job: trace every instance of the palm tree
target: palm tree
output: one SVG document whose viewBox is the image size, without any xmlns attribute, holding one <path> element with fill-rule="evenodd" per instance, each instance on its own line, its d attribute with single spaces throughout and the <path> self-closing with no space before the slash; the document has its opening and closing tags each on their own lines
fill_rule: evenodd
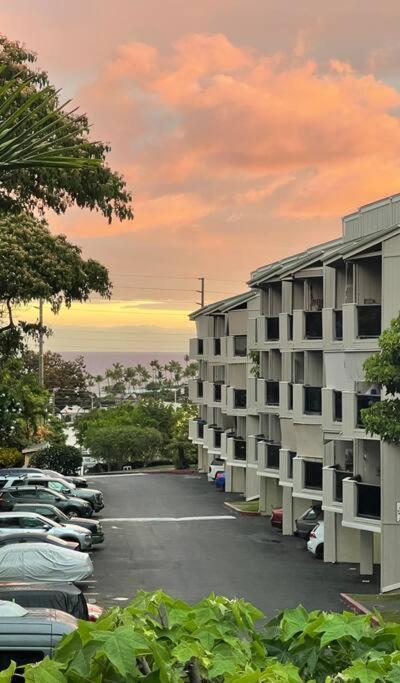
<svg viewBox="0 0 400 683">
<path fill-rule="evenodd" d="M 160 376 L 162 369 L 160 364 L 158 360 L 154 358 L 149 364 L 152 369 L 153 375 L 153 381 L 155 382 L 157 379 L 160 380 Z"/>
<path fill-rule="evenodd" d="M 131 391 L 132 392 L 138 384 L 137 371 L 135 367 L 127 367 L 124 372 L 124 378 L 128 385 Z"/>
<path fill-rule="evenodd" d="M 176 384 L 180 384 L 182 377 L 182 373 L 183 371 L 181 363 L 177 361 L 171 360 L 169 364 L 170 371 L 174 381 Z"/>
<path fill-rule="evenodd" d="M 140 383 L 142 387 L 144 384 L 148 383 L 151 378 L 151 374 L 149 372 L 143 365 L 139 364 L 135 366 L 135 368 L 136 372 L 140 379 Z"/>
<path fill-rule="evenodd" d="M 45 87 L 40 90 L 35 89 L 32 78 L 22 80 L 17 77 L 7 80 L 0 88 L 0 172 L 18 168 L 58 168 L 73 169 L 97 166 L 101 163 L 98 159 L 86 158 L 81 155 L 84 151 L 84 142 L 80 145 L 63 146 L 68 139 L 69 117 L 76 109 L 64 111 L 70 100 L 57 109 L 55 105 L 52 113 L 45 113 L 47 108 L 53 104 L 57 95 L 51 87 Z M 15 107 L 15 103 L 21 94 L 27 91 L 32 93 L 20 106 Z"/>
<path fill-rule="evenodd" d="M 98 397 L 101 398 L 101 394 L 102 384 L 104 382 L 104 378 L 102 375 L 98 374 L 93 377 L 94 382 L 97 384 L 98 393 Z"/>
</svg>

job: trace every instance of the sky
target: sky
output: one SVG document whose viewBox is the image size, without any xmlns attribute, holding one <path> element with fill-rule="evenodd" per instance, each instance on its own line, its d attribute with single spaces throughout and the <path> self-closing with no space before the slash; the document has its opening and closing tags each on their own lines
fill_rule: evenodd
<svg viewBox="0 0 400 683">
<path fill-rule="evenodd" d="M 113 300 L 74 306 L 53 320 L 47 311 L 47 319 L 55 331 L 47 348 L 69 351 L 185 351 L 193 329 L 186 315 L 197 307 L 200 275 L 206 277 L 206 303 L 246 290 L 249 274 L 255 268 L 341 234 L 341 216 L 373 200 L 400 191 L 400 4 L 394 0 L 350 0 L 325 3 L 308 0 L 115 0 L 0 0 L 0 31 L 9 38 L 19 40 L 38 53 L 38 64 L 49 72 L 51 80 L 90 116 L 93 137 L 111 143 L 110 165 L 124 175 L 134 196 L 135 220 L 110 225 L 98 214 L 71 208 L 63 217 L 49 216 L 52 231 L 64 233 L 82 248 L 85 256 L 98 259 L 108 267 L 114 286 Z"/>
</svg>

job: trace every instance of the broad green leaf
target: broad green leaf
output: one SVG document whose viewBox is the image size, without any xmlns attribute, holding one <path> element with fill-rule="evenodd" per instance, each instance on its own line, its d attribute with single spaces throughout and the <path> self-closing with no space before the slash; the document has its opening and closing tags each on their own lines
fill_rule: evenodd
<svg viewBox="0 0 400 683">
<path fill-rule="evenodd" d="M 66 683 L 67 679 L 64 675 L 61 670 L 62 665 L 46 657 L 45 659 L 37 664 L 29 665 L 25 669 L 25 681 L 31 683 Z"/>
<path fill-rule="evenodd" d="M 385 680 L 386 674 L 385 669 L 377 661 L 364 663 L 366 662 L 357 661 L 351 666 L 344 670 L 341 674 L 342 680 L 351 683 L 380 683 Z"/>
<path fill-rule="evenodd" d="M 353 614 L 349 620 L 345 614 L 331 614 L 326 616 L 324 623 L 316 629 L 316 633 L 322 633 L 321 642 L 321 647 L 324 647 L 333 641 L 349 637 L 357 641 L 368 634 L 370 632 L 370 628 L 369 624 L 364 617 L 356 617 Z"/>
<path fill-rule="evenodd" d="M 135 649 L 139 640 L 143 649 L 143 642 L 145 651 L 149 651 L 150 648 L 145 640 L 139 635 L 136 641 L 136 635 L 131 626 L 123 626 L 118 628 L 104 640 L 95 657 L 105 656 L 112 665 L 115 670 L 122 676 L 127 676 L 134 673 L 137 669 L 136 664 L 136 654 Z"/>
<path fill-rule="evenodd" d="M 181 643 L 174 647 L 171 653 L 174 658 L 180 663 L 185 664 L 193 657 L 202 658 L 205 654 L 203 649 L 199 643 L 194 641 L 193 642 L 187 641 Z"/>
<path fill-rule="evenodd" d="M 12 661 L 8 667 L 4 670 L 0 672 L 0 683 L 11 683 L 12 679 L 13 676 L 16 669 L 16 665 L 14 661 Z"/>
<path fill-rule="evenodd" d="M 301 606 L 295 607 L 297 608 L 285 610 L 282 617 L 281 623 L 282 639 L 284 640 L 288 640 L 298 633 L 302 632 L 308 622 L 309 616 L 306 610 Z"/>
</svg>

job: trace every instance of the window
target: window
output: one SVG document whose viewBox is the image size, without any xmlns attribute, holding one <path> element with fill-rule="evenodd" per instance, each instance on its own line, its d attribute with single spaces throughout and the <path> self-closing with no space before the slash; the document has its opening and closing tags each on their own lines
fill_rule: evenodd
<svg viewBox="0 0 400 683">
<path fill-rule="evenodd" d="M 247 354 L 247 336 L 245 335 L 238 335 L 233 337 L 234 343 L 234 355 L 236 356 L 245 357 Z"/>
<path fill-rule="evenodd" d="M 15 518 L 0 518 L 0 528 L 3 529 L 15 528 L 19 528 L 19 522 L 18 518 L 13 517 Z"/>
<path fill-rule="evenodd" d="M 51 481 L 49 482 L 48 483 L 48 488 L 61 492 L 62 491 L 66 488 L 64 484 L 61 482 L 55 482 Z"/>
<path fill-rule="evenodd" d="M 39 519 L 27 517 L 23 518 L 19 518 L 19 523 L 21 528 L 38 528 L 42 529 L 45 525 L 44 522 Z"/>
<path fill-rule="evenodd" d="M 54 496 L 51 492 L 43 491 L 37 491 L 37 497 L 42 500 L 46 500 L 51 501 L 55 500 Z"/>
<path fill-rule="evenodd" d="M 342 392 L 340 391 L 333 391 L 333 400 L 334 398 L 333 405 L 334 413 L 333 417 L 334 421 L 338 422 L 342 422 Z"/>
</svg>

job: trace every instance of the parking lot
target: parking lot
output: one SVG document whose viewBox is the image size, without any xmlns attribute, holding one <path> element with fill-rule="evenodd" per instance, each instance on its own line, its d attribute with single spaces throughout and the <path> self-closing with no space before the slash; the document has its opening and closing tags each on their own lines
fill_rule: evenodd
<svg viewBox="0 0 400 683">
<path fill-rule="evenodd" d="M 96 569 L 87 594 L 103 606 L 122 605 L 140 588 L 147 590 L 159 588 L 189 601 L 198 600 L 212 592 L 247 598 L 271 616 L 276 610 L 301 604 L 310 609 L 342 609 L 339 592 L 376 591 L 375 584 L 360 584 L 357 567 L 353 565 L 328 565 L 312 557 L 305 549 L 305 541 L 291 537 L 283 537 L 279 531 L 272 529 L 267 518 L 242 516 L 226 508 L 222 502 L 235 496 L 216 492 L 203 475 L 127 474 L 89 477 L 89 485 L 103 490 L 105 507 L 101 515 L 106 536 L 105 544 L 91 554 Z"/>
</svg>

